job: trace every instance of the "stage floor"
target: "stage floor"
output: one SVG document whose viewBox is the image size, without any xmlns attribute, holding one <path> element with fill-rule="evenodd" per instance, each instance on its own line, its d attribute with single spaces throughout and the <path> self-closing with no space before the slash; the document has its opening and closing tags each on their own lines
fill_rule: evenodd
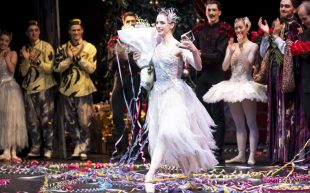
<svg viewBox="0 0 310 193">
<path fill-rule="evenodd" d="M 110 156 L 101 154 L 89 154 L 89 161 L 54 159 L 46 162 L 40 159 L 34 160 L 26 160 L 19 164 L 4 162 L 0 162 L 0 192 L 5 192 L 12 193 L 17 192 L 21 193 L 50 192 L 144 192 L 144 176 L 148 168 L 150 159 L 146 158 L 145 162 L 141 159 L 137 160 L 135 165 L 117 165 L 117 161 L 111 161 Z M 261 155 L 257 154 L 257 164 L 253 167 L 246 164 L 235 164 L 227 165 L 221 164 L 212 170 L 204 171 L 195 174 L 189 179 L 185 178 L 177 168 L 169 167 L 164 165 L 160 170 L 156 176 L 156 192 L 182 192 L 178 186 L 185 183 L 189 180 L 195 184 L 194 188 L 185 192 L 224 192 L 224 193 L 237 192 L 310 192 L 310 176 L 308 166 L 304 163 L 293 162 L 295 164 L 283 165 L 271 165 L 261 151 Z M 227 147 L 225 150 L 225 159 L 232 157 L 236 153 L 235 147 Z"/>
</svg>

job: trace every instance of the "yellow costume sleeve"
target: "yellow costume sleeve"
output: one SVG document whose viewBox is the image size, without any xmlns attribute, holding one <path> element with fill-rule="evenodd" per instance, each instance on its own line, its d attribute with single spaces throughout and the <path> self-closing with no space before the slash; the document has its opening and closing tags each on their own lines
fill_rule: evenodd
<svg viewBox="0 0 310 193">
<path fill-rule="evenodd" d="M 45 44 L 44 49 L 46 49 L 42 52 L 42 56 L 40 56 L 40 60 L 41 62 L 39 66 L 46 74 L 52 74 L 53 70 L 54 55 L 54 51 L 53 47 L 49 44 Z"/>
<path fill-rule="evenodd" d="M 96 69 L 96 52 L 97 52 L 96 48 L 92 45 L 88 43 L 84 49 L 85 51 L 84 50 L 81 54 L 81 59 L 78 63 L 80 67 L 88 73 L 90 74 L 94 72 Z"/>
<path fill-rule="evenodd" d="M 25 60 L 23 59 L 20 65 L 20 71 L 23 77 L 27 75 L 28 72 L 31 65 L 29 60 Z"/>
</svg>

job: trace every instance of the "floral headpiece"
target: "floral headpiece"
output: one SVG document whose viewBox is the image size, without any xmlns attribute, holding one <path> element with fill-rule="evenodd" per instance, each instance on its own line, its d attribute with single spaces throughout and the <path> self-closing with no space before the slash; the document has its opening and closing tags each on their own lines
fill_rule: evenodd
<svg viewBox="0 0 310 193">
<path fill-rule="evenodd" d="M 160 9 L 158 14 L 161 14 L 167 16 L 167 19 L 169 23 L 177 23 L 178 18 L 179 19 L 176 13 L 177 11 L 177 9 L 173 8 L 162 8 Z"/>
</svg>

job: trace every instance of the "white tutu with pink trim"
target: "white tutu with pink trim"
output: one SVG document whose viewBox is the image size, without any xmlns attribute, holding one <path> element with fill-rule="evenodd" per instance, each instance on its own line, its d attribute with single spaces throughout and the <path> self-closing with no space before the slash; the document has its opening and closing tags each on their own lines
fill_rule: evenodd
<svg viewBox="0 0 310 193">
<path fill-rule="evenodd" d="M 266 102 L 267 100 L 266 89 L 267 89 L 265 85 L 260 84 L 253 81 L 244 80 L 242 81 L 237 81 L 229 80 L 227 81 L 223 81 L 217 84 L 212 86 L 207 93 L 203 96 L 203 100 L 208 103 L 215 103 L 221 101 L 233 103 L 236 102 L 240 102 L 247 99 L 249 100 L 253 100 L 259 102 Z"/>
</svg>

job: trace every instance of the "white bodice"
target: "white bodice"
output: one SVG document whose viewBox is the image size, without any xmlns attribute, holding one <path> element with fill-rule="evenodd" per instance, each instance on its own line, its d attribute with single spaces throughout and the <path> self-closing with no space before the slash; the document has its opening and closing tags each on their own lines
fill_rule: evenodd
<svg viewBox="0 0 310 193">
<path fill-rule="evenodd" d="M 244 47 L 242 51 L 242 53 L 238 46 L 236 46 L 236 49 L 233 54 L 231 58 L 231 76 L 230 80 L 233 81 L 244 81 L 253 80 L 252 73 L 253 68 L 252 67 L 253 64 L 248 62 L 246 57 L 244 56 L 248 56 L 248 53 L 246 52 L 250 52 L 250 51 L 249 47 Z M 240 55 L 242 54 L 243 56 Z"/>
<path fill-rule="evenodd" d="M 13 79 L 13 75 L 10 75 L 7 69 L 7 66 L 5 60 L 0 60 L 0 84 L 6 81 L 12 80 Z"/>
<path fill-rule="evenodd" d="M 160 82 L 164 81 L 167 81 L 175 79 L 181 79 L 182 72 L 183 66 L 183 60 L 180 58 L 174 55 L 174 54 L 171 50 L 163 48 L 160 49 L 156 48 L 155 53 L 152 59 L 152 61 L 154 65 L 156 77 L 156 81 Z"/>
</svg>

